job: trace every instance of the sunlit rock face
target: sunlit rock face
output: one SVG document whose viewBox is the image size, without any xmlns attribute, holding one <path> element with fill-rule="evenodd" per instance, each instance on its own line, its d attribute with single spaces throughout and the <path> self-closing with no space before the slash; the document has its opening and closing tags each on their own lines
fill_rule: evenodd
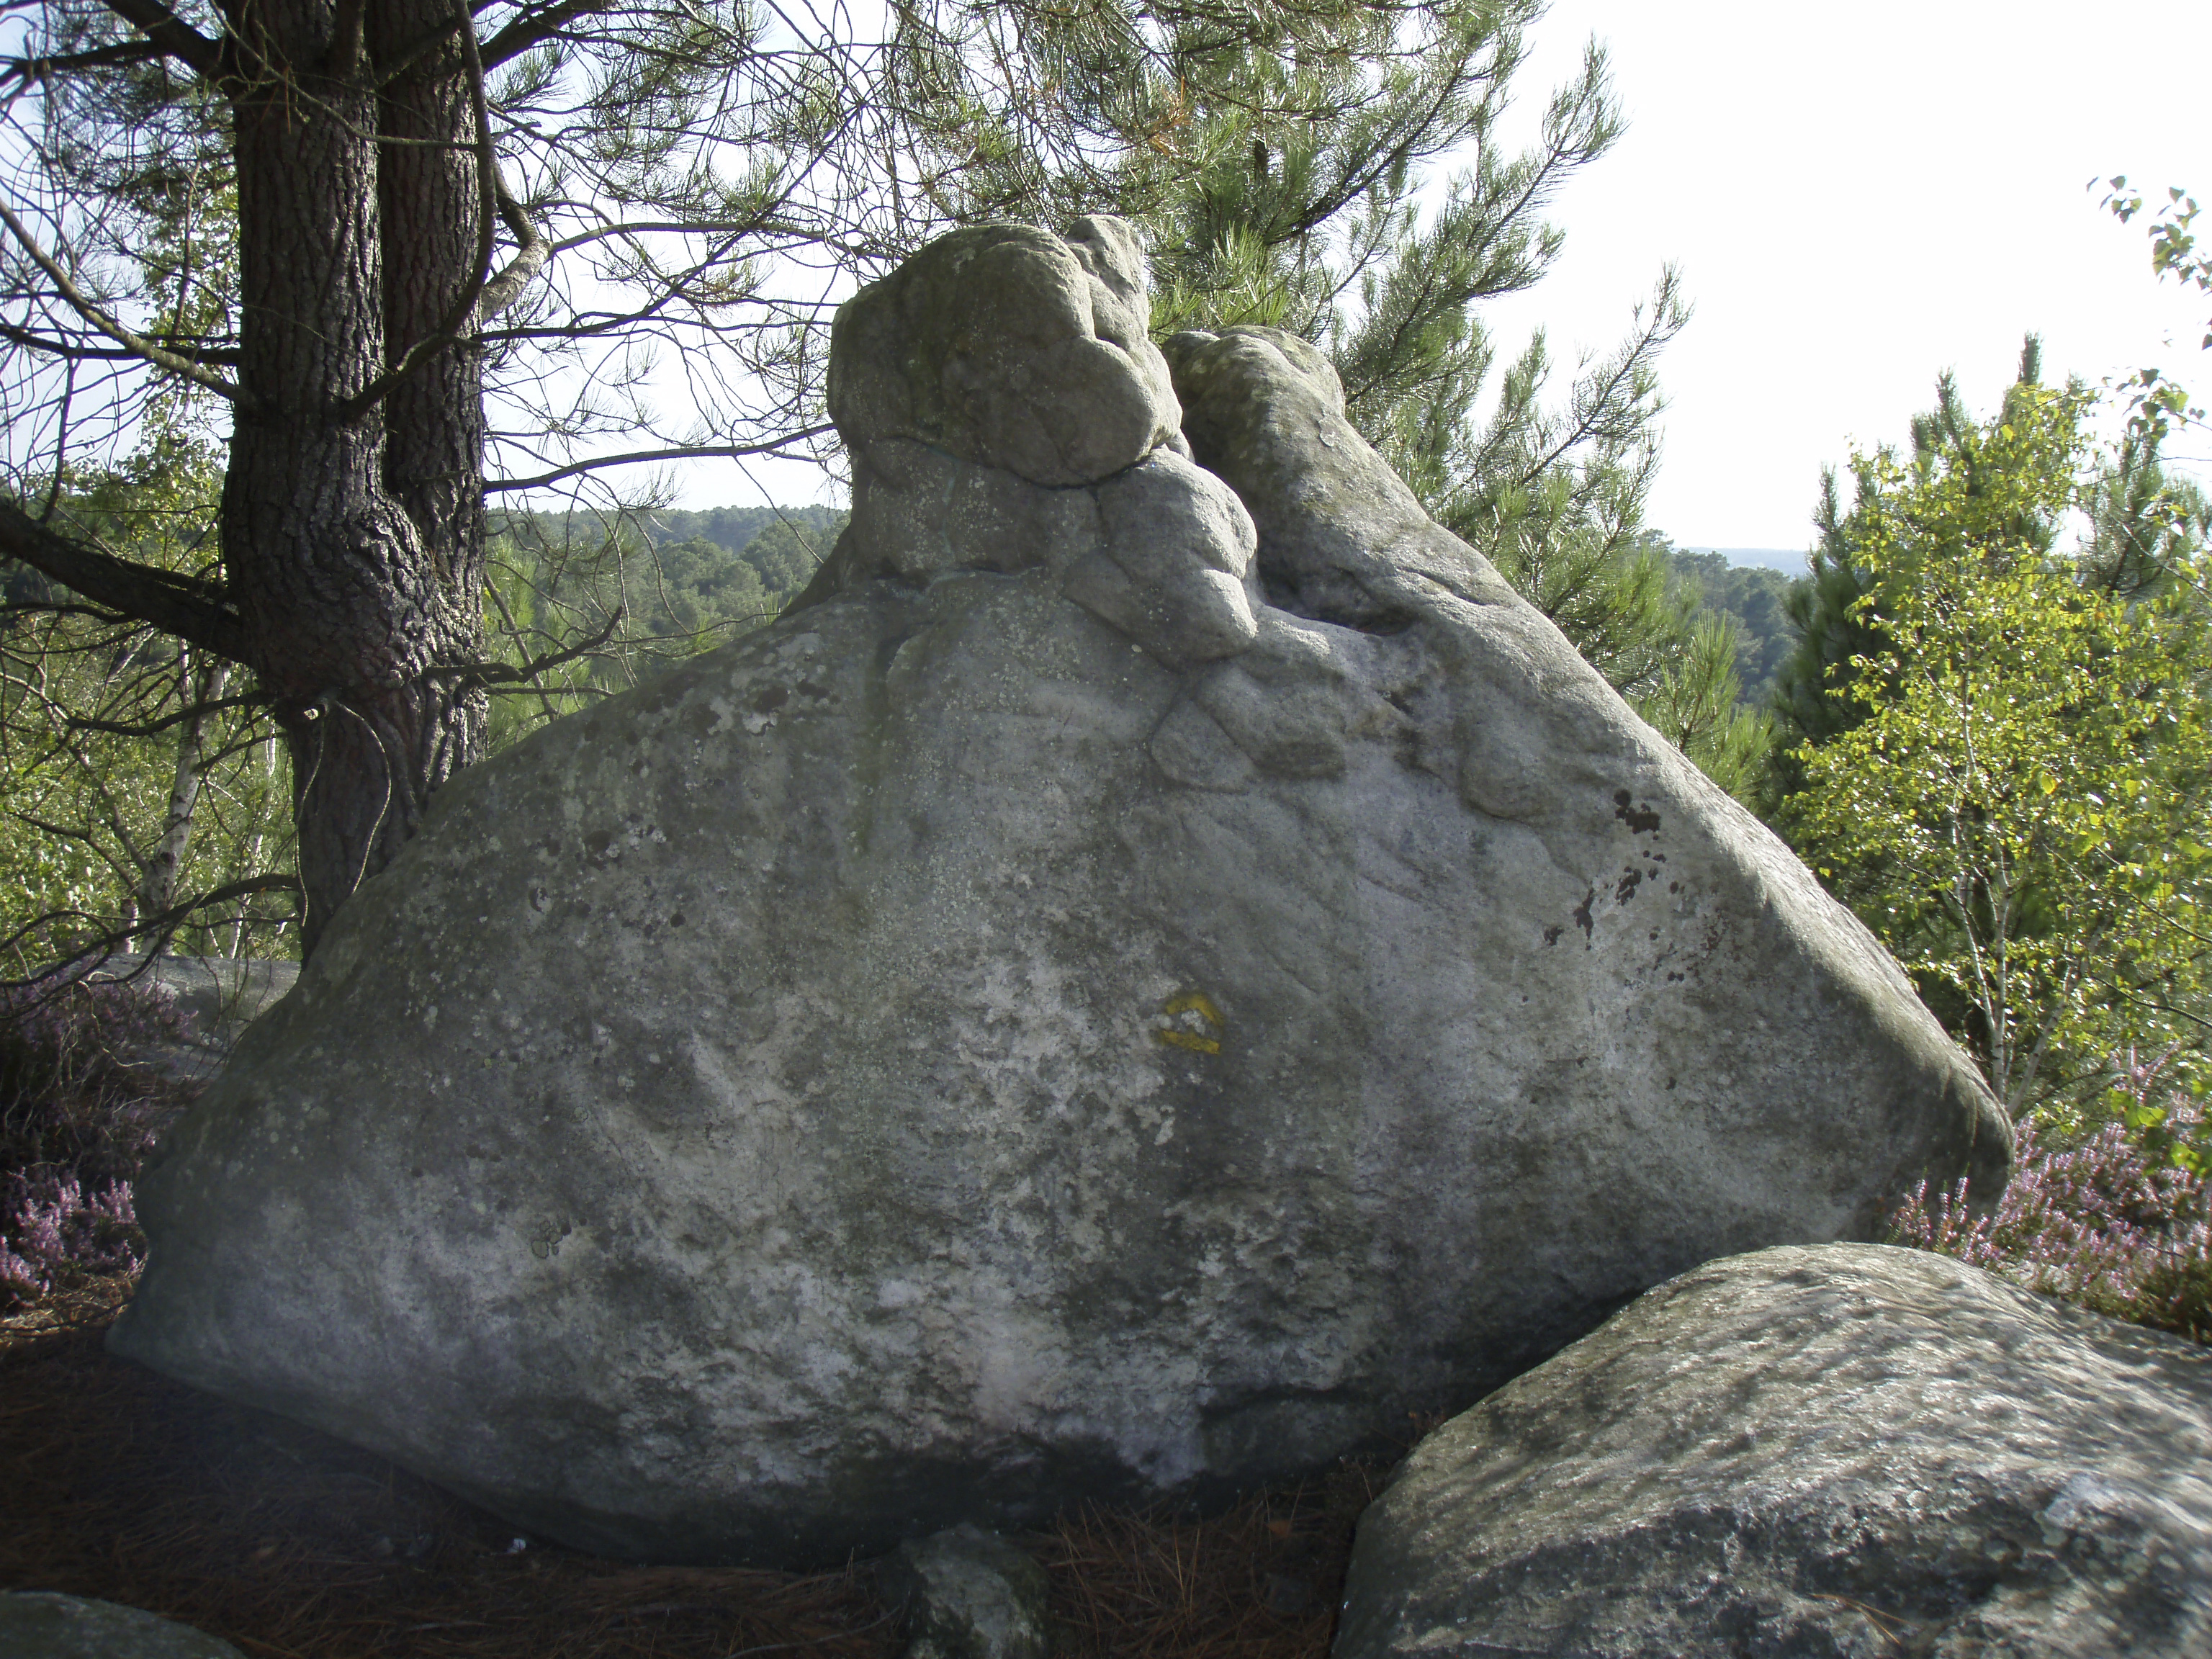
<svg viewBox="0 0 2212 1659">
<path fill-rule="evenodd" d="M 2010 1152 L 2002 1115 L 1889 960 L 1771 836 L 1663 744 L 1481 560 L 1437 526 L 1346 422 L 1334 376 L 1302 342 L 1260 330 L 1147 343 L 1139 249 L 1124 226 L 1091 219 L 1062 239 L 1014 225 L 962 230 L 844 307 L 831 404 L 854 459 L 854 522 L 799 605 L 776 624 L 545 730 L 450 785 L 416 842 L 345 907 L 291 997 L 256 1026 L 143 1187 L 153 1261 L 113 1346 L 175 1375 L 370 1444 L 530 1528 L 586 1547 L 678 1560 L 830 1561 L 964 1521 L 1018 1525 L 1079 1497 L 1209 1496 L 1401 1440 L 1409 1414 L 1457 1409 L 1585 1331 L 1630 1296 L 1709 1257 L 1778 1243 L 1867 1237 L 1912 1180 L 2000 1179 Z"/>
</svg>

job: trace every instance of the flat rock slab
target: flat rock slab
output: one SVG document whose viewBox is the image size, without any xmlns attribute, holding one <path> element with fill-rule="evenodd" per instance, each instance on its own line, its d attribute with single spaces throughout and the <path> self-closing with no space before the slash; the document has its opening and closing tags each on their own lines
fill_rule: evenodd
<svg viewBox="0 0 2212 1659">
<path fill-rule="evenodd" d="M 44 1592 L 0 1594 L 0 1659 L 244 1659 L 237 1647 L 148 1612 L 106 1601 Z"/>
<path fill-rule="evenodd" d="M 1900 1655 L 2076 1659 L 2212 1653 L 2212 1350 L 2054 1304 L 1948 1258 L 1878 1245 L 1774 1249 L 1707 1265 L 1648 1293 L 1601 1328 L 1430 1435 L 1359 1525 L 1334 1659 L 1538 1654 L 1615 1659 Z"/>
<path fill-rule="evenodd" d="M 1103 481 L 1039 483 L 990 457 L 1053 382 L 912 301 L 919 279 L 863 292 L 872 420 L 929 419 L 872 439 L 852 527 L 794 615 L 540 732 L 441 790 L 422 833 L 343 908 L 294 992 L 247 1031 L 228 1072 L 170 1135 L 139 1196 L 153 1255 L 115 1351 L 372 1447 L 534 1530 L 599 1551 L 687 1560 L 834 1561 L 962 1522 L 1020 1528 L 1073 1500 L 1216 1497 L 1394 1443 L 1412 1413 L 1461 1409 L 1656 1282 L 1719 1253 L 1869 1233 L 1915 1179 L 2000 1181 L 2010 1154 L 2002 1113 L 1889 959 L 1778 842 L 1635 718 L 1553 627 L 1426 516 L 1342 418 L 1340 395 L 1288 337 L 1252 331 L 1083 354 L 1145 410 L 1171 360 L 1196 459 L 1137 421 Z M 1039 234 L 966 239 L 1087 294 L 1092 323 L 1137 310 L 1123 233 L 1095 223 L 1062 259 Z M 1038 326 L 1082 342 L 1073 301 Z"/>
</svg>

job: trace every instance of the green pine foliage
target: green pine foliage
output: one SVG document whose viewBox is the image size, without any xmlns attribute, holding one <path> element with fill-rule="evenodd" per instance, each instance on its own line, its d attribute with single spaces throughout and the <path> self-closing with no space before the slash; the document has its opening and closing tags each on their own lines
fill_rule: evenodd
<svg viewBox="0 0 2212 1659">
<path fill-rule="evenodd" d="M 1627 696 L 1651 694 L 1691 648 L 1693 629 L 1643 526 L 1644 502 L 1656 465 L 1656 359 L 1688 315 L 1674 272 L 1662 272 L 1615 351 L 1562 366 L 1540 332 L 1509 362 L 1480 321 L 1481 301 L 1533 287 L 1561 252 L 1565 234 L 1543 216 L 1561 185 L 1616 143 L 1624 126 L 1602 52 L 1591 46 L 1575 75 L 1549 93 L 1534 143 L 1513 152 L 1494 140 L 1499 117 L 1513 96 L 1539 0 L 1374 10 L 1356 44 L 1250 59 L 1184 109 L 1162 145 L 1196 171 L 1175 171 L 1143 149 L 1133 152 L 1099 201 L 1143 221 L 1152 238 L 1155 332 L 1258 323 L 1294 332 L 1323 349 L 1343 385 L 1347 416 L 1443 524 L 1486 556 Z"/>
<path fill-rule="evenodd" d="M 1638 713 L 1723 788 L 1747 805 L 1752 804 L 1773 736 L 1771 716 L 1743 702 L 1738 666 L 1742 653 L 1742 639 L 1733 619 L 1709 609 L 1694 612 L 1686 634 L 1650 690 L 1630 700 Z"/>
</svg>

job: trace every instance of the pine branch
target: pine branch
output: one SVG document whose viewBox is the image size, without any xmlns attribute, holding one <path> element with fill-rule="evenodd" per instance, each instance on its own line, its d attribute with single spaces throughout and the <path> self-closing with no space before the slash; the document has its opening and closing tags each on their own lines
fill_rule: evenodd
<svg viewBox="0 0 2212 1659">
<path fill-rule="evenodd" d="M 109 9 L 137 28 L 166 55 L 176 58 L 210 80 L 220 78 L 225 67 L 222 47 L 197 32 L 155 0 L 104 0 Z"/>
<path fill-rule="evenodd" d="M 499 67 L 557 34 L 567 25 L 584 16 L 615 9 L 610 0 L 568 0 L 543 10 L 518 16 L 483 46 L 482 60 L 487 69 Z"/>
<path fill-rule="evenodd" d="M 166 55 L 164 49 L 149 40 L 119 43 L 82 52 L 41 58 L 28 58 L 9 60 L 0 65 L 0 80 L 13 76 L 26 83 L 76 70 L 132 64 Z"/>
<path fill-rule="evenodd" d="M 94 305 L 81 291 L 58 263 L 39 244 L 27 228 L 4 204 L 0 204 L 0 221 L 22 246 L 32 259 L 54 284 L 64 300 L 99 331 L 118 343 L 132 355 L 176 374 L 242 406 L 255 407 L 256 403 L 235 386 L 194 362 L 167 350 L 139 336 Z"/>
<path fill-rule="evenodd" d="M 215 584 L 116 557 L 94 546 L 63 535 L 31 517 L 13 501 L 0 498 L 0 554 L 24 563 L 98 605 L 236 660 L 243 660 L 241 629 L 234 612 Z"/>
<path fill-rule="evenodd" d="M 272 701 L 267 693 L 257 692 L 192 704 L 158 720 L 143 724 L 109 721 L 73 715 L 64 716 L 72 729 L 136 737 L 152 736 L 185 721 L 202 718 L 210 714 L 234 708 L 262 705 Z"/>
<path fill-rule="evenodd" d="M 0 338 L 29 349 L 75 362 L 112 361 L 144 361 L 141 352 L 119 347 L 97 348 L 75 343 L 69 340 L 46 337 L 11 324 L 0 321 Z M 189 345 L 191 362 L 235 365 L 240 354 L 234 348 L 204 348 L 196 342 Z M 173 349 L 176 341 L 155 338 L 151 342 L 158 347 Z"/>
</svg>

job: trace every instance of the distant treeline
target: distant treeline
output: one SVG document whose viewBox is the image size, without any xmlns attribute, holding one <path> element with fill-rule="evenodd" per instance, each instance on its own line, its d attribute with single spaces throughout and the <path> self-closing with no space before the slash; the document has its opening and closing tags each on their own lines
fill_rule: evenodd
<svg viewBox="0 0 2212 1659">
<path fill-rule="evenodd" d="M 850 516 L 843 507 L 729 507 L 608 515 L 588 512 L 502 514 L 492 525 L 512 580 L 504 585 L 533 617 L 552 609 L 606 607 L 618 588 L 629 611 L 623 641 L 654 658 L 685 654 L 771 620 L 805 587 Z M 1796 640 L 1784 605 L 1795 580 L 1775 568 L 1731 566 L 1721 553 L 1676 550 L 1662 537 L 1645 536 L 1640 546 L 1661 556 L 1679 596 L 1692 612 L 1711 611 L 1733 622 L 1736 633 L 1740 707 L 1764 709 L 1770 702 L 1778 669 Z"/>
<path fill-rule="evenodd" d="M 772 619 L 805 586 L 840 534 L 848 514 L 841 507 L 737 507 L 605 514 L 590 512 L 507 514 L 495 517 L 492 526 L 498 595 L 516 615 L 509 631 L 555 636 L 556 614 L 586 628 L 621 604 L 626 612 L 621 643 L 653 658 L 689 654 Z"/>
<path fill-rule="evenodd" d="M 702 539 L 732 553 L 743 553 L 765 531 L 780 521 L 797 535 L 819 544 L 824 555 L 849 514 L 843 508 L 818 505 L 802 507 L 726 507 L 699 510 L 665 510 L 646 515 L 643 520 L 655 541 L 665 544 Z"/>
<path fill-rule="evenodd" d="M 1718 553 L 1663 550 L 1675 579 L 1690 590 L 1698 607 L 1732 619 L 1737 630 L 1737 668 L 1741 706 L 1763 709 L 1769 705 L 1780 665 L 1793 647 L 1797 637 L 1785 610 L 1785 596 L 1798 580 L 1776 569 L 1755 566 L 1733 567 Z"/>
</svg>

